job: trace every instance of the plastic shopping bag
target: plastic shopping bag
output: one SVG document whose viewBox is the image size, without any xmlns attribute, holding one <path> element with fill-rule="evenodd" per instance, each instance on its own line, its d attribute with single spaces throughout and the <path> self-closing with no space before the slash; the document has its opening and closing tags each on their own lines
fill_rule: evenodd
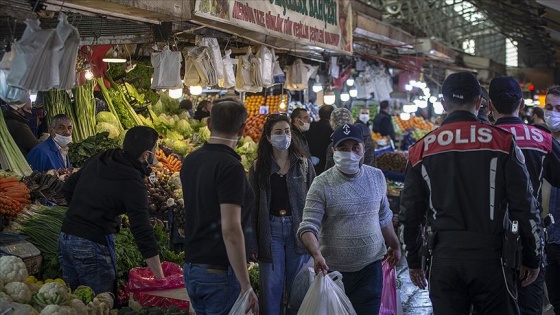
<svg viewBox="0 0 560 315">
<path fill-rule="evenodd" d="M 177 264 L 165 261 L 161 265 L 165 278 L 156 279 L 149 267 L 138 267 L 134 268 L 129 271 L 129 288 L 131 292 L 155 291 L 179 288 L 184 288 L 183 269 Z"/>
<path fill-rule="evenodd" d="M 383 282 L 383 286 L 381 300 L 381 305 L 379 315 L 397 315 L 397 302 L 396 281 L 396 277 L 395 268 L 390 266 L 389 262 L 386 260 L 382 262 Z"/>
<path fill-rule="evenodd" d="M 298 315 L 316 314 L 317 315 L 357 315 L 350 301 L 341 288 L 335 284 L 333 280 L 329 277 L 320 272 L 315 278 L 304 299 L 298 312 Z"/>
<path fill-rule="evenodd" d="M 229 315 L 253 315 L 253 312 L 250 310 L 246 313 L 247 308 L 248 310 L 249 304 L 249 297 L 251 293 L 252 292 L 253 292 L 252 288 L 251 288 L 244 293 L 239 295 L 239 296 L 229 313 Z"/>
</svg>

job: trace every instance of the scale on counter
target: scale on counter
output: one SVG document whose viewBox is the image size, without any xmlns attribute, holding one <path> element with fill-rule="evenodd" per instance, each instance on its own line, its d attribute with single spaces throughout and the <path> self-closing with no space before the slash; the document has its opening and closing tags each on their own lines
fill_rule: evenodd
<svg viewBox="0 0 560 315">
<path fill-rule="evenodd" d="M 0 256 L 6 256 L 8 255 L 20 257 L 24 262 L 27 268 L 28 274 L 37 274 L 40 269 L 42 259 L 40 251 L 34 245 L 27 241 L 28 237 L 26 236 L 10 233 L 0 233 Z"/>
</svg>

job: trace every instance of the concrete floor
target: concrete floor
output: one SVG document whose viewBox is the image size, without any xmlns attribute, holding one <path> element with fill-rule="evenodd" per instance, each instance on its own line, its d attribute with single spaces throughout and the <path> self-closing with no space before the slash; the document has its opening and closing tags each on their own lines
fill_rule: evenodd
<svg viewBox="0 0 560 315">
<path fill-rule="evenodd" d="M 415 286 L 410 280 L 409 274 L 405 259 L 403 259 L 396 269 L 397 277 L 397 287 L 403 308 L 403 315 L 432 315 L 433 313 L 429 297 L 428 290 L 422 290 Z M 553 309 L 543 313 L 543 315 L 554 315 Z"/>
</svg>

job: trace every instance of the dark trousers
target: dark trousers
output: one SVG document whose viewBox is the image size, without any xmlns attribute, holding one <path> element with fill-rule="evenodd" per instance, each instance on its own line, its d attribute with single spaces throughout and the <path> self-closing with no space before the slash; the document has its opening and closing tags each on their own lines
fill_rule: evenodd
<svg viewBox="0 0 560 315">
<path fill-rule="evenodd" d="M 521 281 L 518 280 L 517 284 L 518 292 L 518 304 L 520 311 L 521 315 L 542 315 L 543 311 L 544 284 L 545 280 L 545 271 L 542 267 L 537 278 L 533 283 L 528 286 L 524 287 L 521 286 Z"/>
<path fill-rule="evenodd" d="M 450 259 L 445 256 L 434 255 L 429 283 L 430 297 L 435 315 L 468 315 L 473 304 L 477 315 L 515 315 L 519 314 L 516 302 L 512 296 L 516 297 L 515 283 L 517 274 L 511 270 L 504 270 L 499 259 L 476 260 Z M 506 285 L 506 278 L 510 286 Z"/>
<path fill-rule="evenodd" d="M 377 261 L 368 265 L 361 270 L 356 272 L 341 272 L 343 277 L 342 280 L 344 285 L 345 293 L 350 300 L 355 310 L 357 315 L 366 315 L 377 314 L 379 313 L 383 283 L 383 277 L 381 265 L 381 261 Z"/>
<path fill-rule="evenodd" d="M 560 244 L 548 244 L 546 248 L 547 250 L 548 261 L 548 265 L 546 271 L 546 282 L 550 303 L 553 305 L 555 314 L 560 315 Z"/>
</svg>

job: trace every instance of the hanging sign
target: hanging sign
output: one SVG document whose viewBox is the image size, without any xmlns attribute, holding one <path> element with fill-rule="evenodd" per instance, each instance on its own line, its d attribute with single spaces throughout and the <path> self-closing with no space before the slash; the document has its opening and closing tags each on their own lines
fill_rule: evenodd
<svg viewBox="0 0 560 315">
<path fill-rule="evenodd" d="M 352 53 L 352 14 L 350 0 L 263 0 L 241 1 L 215 0 L 196 0 L 194 15 L 236 26 L 252 31 L 274 36 L 302 44 L 313 45 L 336 51 L 348 53 Z"/>
</svg>

